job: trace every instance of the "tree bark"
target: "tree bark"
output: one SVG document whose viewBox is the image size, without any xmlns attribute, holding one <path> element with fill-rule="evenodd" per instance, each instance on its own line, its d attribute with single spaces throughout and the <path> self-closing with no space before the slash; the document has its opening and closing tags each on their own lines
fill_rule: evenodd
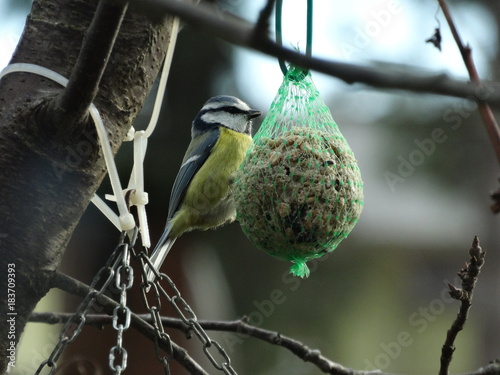
<svg viewBox="0 0 500 375">
<path fill-rule="evenodd" d="M 106 173 L 104 162 L 93 123 L 86 117 L 82 119 L 54 115 L 64 88 L 47 79 L 30 73 L 11 73 L 0 81 L 0 247 L 2 255 L 0 259 L 1 289 L 0 350 L 5 354 L 12 343 L 17 344 L 30 313 L 49 289 L 50 281 L 60 262 L 71 234 Z M 148 94 L 160 68 L 168 44 L 172 23 L 172 18 L 150 19 L 129 7 L 101 80 L 94 102 L 103 117 L 114 152 L 116 152 Z M 98 4 L 98 0 L 35 0 L 27 20 L 22 37 L 11 61 L 36 64 L 51 69 L 69 78 L 72 73 L 88 28 L 91 23 Z M 1 374 L 6 368 L 9 360 L 3 353 L 0 360 Z M 6 299 L 9 286 L 12 291 L 10 300 Z M 12 318 L 15 323 L 11 325 L 7 320 Z M 11 280 L 8 286 L 7 273 Z"/>
</svg>

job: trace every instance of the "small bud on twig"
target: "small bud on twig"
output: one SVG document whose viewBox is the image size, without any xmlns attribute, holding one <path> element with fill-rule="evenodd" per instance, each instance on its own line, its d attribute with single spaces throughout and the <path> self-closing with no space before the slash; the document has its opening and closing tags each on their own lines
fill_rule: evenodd
<svg viewBox="0 0 500 375">
<path fill-rule="evenodd" d="M 466 294 L 464 290 L 460 288 L 455 287 L 453 284 L 448 283 L 449 291 L 450 296 L 454 299 L 458 300 L 462 300 L 464 298 L 464 294 Z"/>
</svg>

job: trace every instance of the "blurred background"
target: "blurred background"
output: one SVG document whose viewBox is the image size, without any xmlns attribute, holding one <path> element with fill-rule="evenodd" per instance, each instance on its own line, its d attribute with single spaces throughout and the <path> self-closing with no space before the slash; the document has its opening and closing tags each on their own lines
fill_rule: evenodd
<svg viewBox="0 0 500 375">
<path fill-rule="evenodd" d="M 457 340 L 451 373 L 471 372 L 498 357 L 500 329 L 499 231 L 500 217 L 491 214 L 489 193 L 498 188 L 499 166 L 474 103 L 463 99 L 368 88 L 360 84 L 349 85 L 337 79 L 313 72 L 313 79 L 357 158 L 365 185 L 365 205 L 359 224 L 334 252 L 312 263 L 309 279 L 296 279 L 287 274 L 289 266 L 252 247 L 236 223 L 215 231 L 189 233 L 177 241 L 163 268 L 173 279 L 200 319 L 232 320 L 247 316 L 252 324 L 292 337 L 345 366 L 362 370 L 380 369 L 392 373 L 417 374 L 438 373 L 442 344 L 460 305 L 446 294 L 448 281 L 460 285 L 455 275 L 469 257 L 468 250 L 475 234 L 488 254 L 475 293 L 469 320 Z M 154 244 L 164 228 L 170 190 L 189 140 L 191 120 L 209 97 L 219 94 L 236 95 L 255 108 L 267 111 L 283 78 L 276 59 L 229 45 L 185 26 L 179 36 L 159 125 L 149 143 L 145 166 L 149 221 Z M 389 63 L 403 65 L 410 71 L 423 70 L 446 73 L 465 80 L 469 77 L 436 1 L 406 0 L 315 0 L 313 54 L 328 59 L 370 65 Z M 448 1 L 463 41 L 470 44 L 480 76 L 485 80 L 498 80 L 500 5 L 496 1 Z M 119 233 L 91 204 L 76 231 L 64 259 L 63 271 L 88 283 L 116 245 Z M 238 374 L 320 374 L 317 368 L 298 359 L 284 349 L 241 335 L 212 332 L 212 336 L 226 349 Z M 59 373 L 86 374 L 108 373 L 107 356 L 117 337 L 109 326 L 101 331 L 88 326 L 78 340 L 67 348 Z M 15 374 L 30 374 L 49 354 L 57 340 L 60 327 L 29 324 L 21 345 Z M 30 0 L 5 0 L 0 3 L 0 68 L 7 65 L 29 12 Z M 131 330 L 125 332 L 124 345 L 129 352 L 129 373 L 161 373 L 152 344 Z M 305 0 L 284 1 L 283 28 L 284 44 L 305 50 Z M 222 0 L 219 6 L 254 23 L 265 1 Z M 55 290 L 40 303 L 38 311 L 72 311 L 80 300 Z M 209 373 L 215 373 L 204 357 L 200 343 L 169 330 L 169 334 L 203 364 Z M 117 157 L 123 184 L 127 181 L 131 168 L 132 144 L 124 144 Z M 441 52 L 426 41 L 440 24 L 443 39 Z M 152 104 L 150 100 L 137 120 L 136 130 L 146 125 Z M 130 304 L 135 312 L 145 312 L 137 291 Z M 112 191 L 106 181 L 98 193 L 102 196 Z M 174 368 L 173 374 L 185 374 L 183 369 Z"/>
</svg>

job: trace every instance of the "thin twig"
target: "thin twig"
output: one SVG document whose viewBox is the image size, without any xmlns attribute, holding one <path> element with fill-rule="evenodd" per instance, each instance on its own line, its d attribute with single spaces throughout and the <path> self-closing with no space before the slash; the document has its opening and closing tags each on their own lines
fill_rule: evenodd
<svg viewBox="0 0 500 375">
<path fill-rule="evenodd" d="M 267 2 L 260 12 L 258 20 L 254 29 L 256 33 L 260 34 L 265 37 L 268 37 L 269 32 L 270 28 L 270 20 L 275 4 L 276 0 L 267 0 Z"/>
<path fill-rule="evenodd" d="M 491 211 L 496 214 L 500 213 L 500 188 L 496 189 L 498 190 L 493 191 L 490 195 L 490 196 L 493 201 L 493 202 L 490 207 Z"/>
<path fill-rule="evenodd" d="M 469 250 L 470 263 L 466 263 L 464 268 L 459 271 L 458 274 L 462 281 L 462 287 L 458 288 L 451 284 L 448 284 L 450 296 L 455 299 L 459 300 L 461 304 L 459 311 L 456 318 L 451 327 L 448 331 L 444 345 L 442 346 L 441 363 L 439 375 L 447 375 L 452 356 L 455 349 L 454 343 L 458 334 L 463 328 L 467 319 L 468 313 L 472 303 L 473 290 L 482 266 L 483 266 L 486 252 L 479 246 L 479 240 L 476 235 Z"/>
<path fill-rule="evenodd" d="M 471 47 L 468 45 L 464 45 L 457 29 L 445 0 L 438 0 L 441 8 L 449 26 L 455 41 L 458 47 L 465 65 L 469 73 L 472 83 L 481 84 L 481 81 L 473 60 Z M 492 144 L 498 160 L 500 164 L 500 130 L 492 111 L 488 104 L 483 102 L 478 102 L 478 108 L 483 121 L 486 127 L 487 132 Z"/>
<path fill-rule="evenodd" d="M 379 371 L 355 371 L 344 367 L 330 360 L 322 355 L 319 350 L 309 348 L 301 342 L 282 335 L 280 333 L 267 330 L 253 326 L 247 323 L 245 319 L 227 322 L 219 321 L 209 321 L 199 320 L 200 325 L 207 330 L 233 332 L 240 337 L 253 337 L 278 346 L 288 349 L 299 358 L 315 365 L 325 373 L 340 375 L 373 375 L 371 374 L 385 375 Z M 49 324 L 55 324 L 64 323 L 70 319 L 73 314 L 69 313 L 37 312 L 33 312 L 28 320 L 31 322 L 41 322 Z M 101 328 L 112 323 L 113 317 L 103 314 L 88 314 L 86 320 L 86 324 Z M 162 317 L 162 322 L 164 326 L 181 330 L 186 332 L 186 326 L 181 319 Z M 150 314 L 141 314 L 136 316 L 149 323 L 154 322 Z"/>
<path fill-rule="evenodd" d="M 310 57 L 279 45 L 255 29 L 255 25 L 248 22 L 227 12 L 221 13 L 220 9 L 208 4 L 201 3 L 196 7 L 192 6 L 185 2 L 170 0 L 132 0 L 135 7 L 156 15 L 162 12 L 177 16 L 192 27 L 217 37 L 227 42 L 255 50 L 284 60 L 292 64 L 327 74 L 340 79 L 350 84 L 358 82 L 379 88 L 423 92 L 464 98 L 500 105 L 500 91 L 497 83 L 487 86 L 486 83 L 477 84 L 451 78 L 447 74 L 426 72 L 420 68 L 391 64 L 376 66 L 366 66 L 355 64 Z"/>
<path fill-rule="evenodd" d="M 283 335 L 277 332 L 267 330 L 253 326 L 247 323 L 246 318 L 229 322 L 205 322 L 205 328 L 209 330 L 213 330 L 233 332 L 243 337 L 253 337 L 264 341 L 287 349 L 299 358 L 316 366 L 324 373 L 340 375 L 366 375 L 375 373 L 378 375 L 383 374 L 379 371 L 359 371 L 350 369 L 334 362 L 322 355 L 318 349 L 311 349 L 303 343 L 292 338 Z"/>
<path fill-rule="evenodd" d="M 395 375 L 386 373 L 379 371 L 360 371 L 347 368 L 330 360 L 322 355 L 319 350 L 309 348 L 301 342 L 285 336 L 277 332 L 267 330 L 247 324 L 246 319 L 231 321 L 215 321 L 199 320 L 200 325 L 206 330 L 230 332 L 234 333 L 240 339 L 251 337 L 275 345 L 286 348 L 299 358 L 316 366 L 325 373 L 340 375 Z M 29 320 L 31 322 L 38 322 L 50 324 L 55 324 L 64 323 L 73 315 L 69 313 L 56 313 L 48 312 L 46 313 L 32 313 Z M 112 317 L 104 314 L 89 314 L 86 320 L 86 324 L 101 328 L 112 323 Z M 500 362 L 494 362 L 473 372 L 463 375 L 500 375 Z M 166 317 L 161 318 L 163 326 L 181 330 L 186 333 L 186 326 L 181 319 Z M 136 316 L 149 323 L 153 321 L 151 314 L 140 314 Z"/>
<path fill-rule="evenodd" d="M 187 370 L 189 374 L 204 375 L 208 375 L 206 371 L 192 358 L 188 354 L 184 349 L 173 342 L 168 342 L 162 338 L 158 338 L 158 342 L 161 348 L 166 351 L 171 350 L 169 346 L 171 344 L 174 356 L 172 357 Z M 69 276 L 57 271 L 51 281 L 51 286 L 67 292 L 73 295 L 77 295 L 83 298 L 86 297 L 90 290 L 89 286 Z M 131 312 L 131 324 L 137 331 L 152 341 L 156 339 L 155 330 L 153 326 L 135 314 Z M 103 309 L 107 314 L 112 314 L 118 303 L 105 295 L 100 295 L 96 301 Z"/>
<path fill-rule="evenodd" d="M 500 359 L 499 361 L 498 359 L 493 361 L 486 366 L 482 367 L 475 371 L 474 372 L 462 374 L 463 375 L 499 375 L 500 373 Z"/>
</svg>

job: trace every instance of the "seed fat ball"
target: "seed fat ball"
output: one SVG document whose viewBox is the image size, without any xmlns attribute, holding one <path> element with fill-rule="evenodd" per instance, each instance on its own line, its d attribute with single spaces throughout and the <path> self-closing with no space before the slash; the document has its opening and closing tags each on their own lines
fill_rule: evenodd
<svg viewBox="0 0 500 375">
<path fill-rule="evenodd" d="M 363 205 L 363 185 L 355 157 L 341 133 L 333 134 L 306 127 L 297 127 L 273 138 L 262 137 L 252 147 L 236 175 L 235 194 L 238 221 L 247 237 L 259 248 L 278 258 L 300 264 L 334 250 L 343 239 L 351 232 L 361 213 Z"/>
</svg>

